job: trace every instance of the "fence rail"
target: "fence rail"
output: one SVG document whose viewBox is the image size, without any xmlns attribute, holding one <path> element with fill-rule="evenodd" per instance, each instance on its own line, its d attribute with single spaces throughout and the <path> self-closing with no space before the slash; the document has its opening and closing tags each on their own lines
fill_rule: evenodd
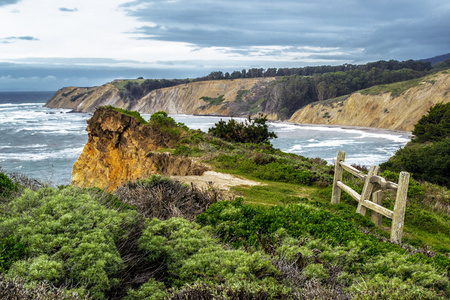
<svg viewBox="0 0 450 300">
<path fill-rule="evenodd" d="M 345 158 L 345 152 L 338 151 L 335 166 L 335 174 L 333 184 L 333 189 L 331 201 L 332 205 L 340 203 L 341 191 L 345 192 L 358 202 L 358 206 L 355 212 L 365 215 L 368 208 L 372 211 L 371 219 L 377 226 L 381 227 L 382 216 L 392 219 L 391 236 L 390 238 L 392 242 L 401 242 L 403 232 L 405 211 L 406 207 L 408 186 L 410 174 L 406 172 L 401 172 L 399 176 L 399 184 L 388 181 L 384 178 L 379 176 L 379 166 L 371 166 L 367 175 L 348 164 L 344 162 Z M 364 181 L 364 186 L 360 195 L 350 187 L 342 182 L 344 170 Z M 396 191 L 396 198 L 393 212 L 381 205 L 382 192 L 388 189 Z M 370 200 L 371 196 L 373 200 Z"/>
</svg>

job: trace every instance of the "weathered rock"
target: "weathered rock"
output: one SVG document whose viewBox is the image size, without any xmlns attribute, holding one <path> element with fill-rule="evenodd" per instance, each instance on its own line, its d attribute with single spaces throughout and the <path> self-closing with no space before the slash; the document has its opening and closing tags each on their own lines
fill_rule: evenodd
<svg viewBox="0 0 450 300">
<path fill-rule="evenodd" d="M 391 93 L 384 93 L 377 95 L 364 95 L 360 93 L 353 93 L 345 100 L 332 103 L 328 103 L 327 101 L 310 104 L 300 109 L 293 114 L 289 121 L 295 123 L 340 125 L 370 127 L 375 128 L 384 128 L 393 130 L 412 131 L 415 125 L 422 116 L 426 114 L 431 106 L 441 102 L 445 103 L 450 102 L 450 74 L 442 72 L 434 75 L 428 76 L 417 86 L 409 89 L 397 96 L 392 96 Z"/>
<path fill-rule="evenodd" d="M 92 118 L 88 120 L 87 130 L 88 134 L 88 140 L 80 156 L 73 166 L 72 177 L 72 185 L 83 187 L 90 187 L 94 186 L 112 191 L 125 182 L 147 177 L 156 173 L 167 175 L 201 175 L 207 168 L 200 164 L 193 162 L 189 157 L 173 156 L 167 153 L 153 152 L 158 149 L 170 147 L 174 141 L 166 141 L 158 130 L 148 125 L 142 124 L 132 117 L 108 108 L 102 107 L 96 110 Z"/>
</svg>

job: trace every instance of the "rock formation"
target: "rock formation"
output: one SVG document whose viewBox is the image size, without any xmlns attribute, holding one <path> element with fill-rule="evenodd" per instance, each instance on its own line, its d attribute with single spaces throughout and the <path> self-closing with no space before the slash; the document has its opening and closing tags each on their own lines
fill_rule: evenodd
<svg viewBox="0 0 450 300">
<path fill-rule="evenodd" d="M 142 124 L 133 117 L 121 113 L 111 108 L 102 107 L 96 110 L 92 118 L 87 121 L 88 140 L 80 156 L 73 166 L 72 179 L 72 185 L 83 187 L 89 187 L 94 186 L 111 191 L 127 181 L 145 178 L 156 173 L 167 175 L 201 175 L 207 168 L 201 164 L 193 162 L 190 158 L 163 153 L 155 150 L 170 147 L 170 141 L 165 141 L 158 129 L 146 124 Z"/>
<path fill-rule="evenodd" d="M 339 101 L 323 101 L 310 104 L 296 111 L 289 120 L 289 122 L 311 124 L 322 124 L 356 126 L 377 128 L 381 128 L 404 131 L 412 131 L 420 118 L 428 112 L 429 108 L 437 103 L 445 103 L 450 102 L 450 73 L 443 72 L 425 77 L 419 85 L 408 89 L 397 96 L 393 96 L 391 92 L 387 92 L 376 95 L 364 95 L 358 92 L 350 95 L 347 99 Z"/>
<path fill-rule="evenodd" d="M 66 108 L 71 109 L 77 112 L 94 112 L 98 106 L 112 105 L 112 106 L 129 110 L 137 111 L 141 113 L 153 113 L 157 111 L 165 111 L 170 114 L 225 115 L 230 114 L 230 109 L 234 102 L 241 101 L 244 93 L 246 98 L 254 97 L 258 101 L 258 92 L 275 79 L 275 77 L 268 78 L 254 78 L 227 80 L 205 81 L 195 82 L 154 90 L 149 93 L 140 99 L 126 102 L 121 98 L 119 89 L 114 85 L 116 82 L 108 83 L 101 86 L 89 88 L 68 87 L 61 89 L 55 93 L 53 97 L 46 103 L 46 107 L 53 108 Z M 204 98 L 210 98 L 212 99 L 222 97 L 223 101 L 217 104 L 208 103 Z"/>
<path fill-rule="evenodd" d="M 246 116 L 250 114 L 255 115 L 260 112 L 266 114 L 269 120 L 277 120 L 279 110 L 282 99 L 282 93 L 274 89 L 269 96 L 270 100 L 262 106 L 262 99 L 265 90 L 276 78 L 256 78 L 194 82 L 161 89 L 154 90 L 140 99 L 126 102 L 121 98 L 119 89 L 114 85 L 118 82 L 109 83 L 99 87 L 87 88 L 70 87 L 61 89 L 47 102 L 46 106 L 52 108 L 68 108 L 80 112 L 92 112 L 99 106 L 110 105 L 120 108 L 135 110 L 141 113 L 152 113 L 163 110 L 170 114 L 220 115 Z M 415 123 L 425 114 L 432 105 L 441 102 L 450 102 L 450 73 L 444 71 L 422 78 L 419 85 L 410 88 L 398 95 L 394 95 L 390 92 L 382 92 L 376 95 L 364 94 L 356 92 L 348 96 L 345 100 L 333 99 L 313 103 L 299 109 L 290 118 L 288 122 L 308 124 L 325 124 L 382 128 L 394 130 L 411 131 Z M 218 100 L 213 103 L 203 100 L 206 98 Z"/>
</svg>

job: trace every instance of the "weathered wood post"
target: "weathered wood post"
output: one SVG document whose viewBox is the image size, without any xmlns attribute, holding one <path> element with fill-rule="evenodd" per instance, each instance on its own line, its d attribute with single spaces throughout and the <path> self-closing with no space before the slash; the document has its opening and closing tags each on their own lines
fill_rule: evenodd
<svg viewBox="0 0 450 300">
<path fill-rule="evenodd" d="M 356 212 L 362 214 L 360 215 L 365 215 L 366 211 L 366 207 L 364 206 L 363 205 L 364 200 L 370 200 L 370 195 L 371 197 L 373 187 L 373 183 L 370 182 L 370 178 L 373 176 L 377 176 L 379 172 L 379 166 L 372 165 L 369 170 L 368 175 L 365 180 L 365 182 L 359 203 Z"/>
<path fill-rule="evenodd" d="M 372 222 L 378 227 L 381 228 L 382 222 L 382 214 L 379 213 L 373 210 L 372 209 L 371 218 Z M 380 205 L 381 205 L 382 201 L 382 192 L 380 189 L 372 194 L 372 201 L 377 204 Z"/>
<path fill-rule="evenodd" d="M 395 206 L 394 206 L 392 222 L 391 235 L 391 242 L 401 242 L 404 224 L 405 211 L 406 207 L 407 199 L 407 193 L 409 182 L 410 174 L 407 172 L 400 172 L 397 192 Z"/>
<path fill-rule="evenodd" d="M 340 203 L 341 190 L 337 185 L 337 181 L 342 181 L 343 175 L 343 169 L 341 165 L 340 166 L 340 162 L 345 160 L 345 152 L 342 151 L 338 151 L 336 160 L 335 164 L 335 168 L 333 184 L 332 195 L 331 204 L 336 204 Z"/>
</svg>

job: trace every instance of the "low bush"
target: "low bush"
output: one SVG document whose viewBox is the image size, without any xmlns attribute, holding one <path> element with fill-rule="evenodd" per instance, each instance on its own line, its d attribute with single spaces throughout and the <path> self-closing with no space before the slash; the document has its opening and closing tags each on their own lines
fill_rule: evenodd
<svg viewBox="0 0 450 300">
<path fill-rule="evenodd" d="M 213 127 L 208 130 L 209 133 L 224 140 L 241 143 L 269 143 L 269 140 L 278 136 L 275 133 L 269 132 L 267 123 L 267 118 L 263 115 L 254 119 L 249 118 L 243 122 L 238 122 L 232 118 L 227 122 L 221 120 Z"/>
<path fill-rule="evenodd" d="M 268 207 L 247 205 L 239 201 L 223 201 L 212 205 L 205 213 L 197 217 L 196 221 L 205 226 L 211 226 L 219 237 L 235 247 L 244 247 L 248 249 L 260 249 L 288 262 L 294 262 L 299 269 L 300 278 L 316 279 L 329 286 L 341 286 L 361 298 L 364 292 L 359 292 L 361 280 L 368 280 L 377 276 L 386 276 L 393 280 L 399 280 L 411 287 L 411 299 L 418 297 L 424 293 L 435 298 L 450 294 L 450 283 L 448 278 L 450 265 L 450 259 L 442 254 L 429 257 L 419 253 L 409 254 L 397 245 L 380 241 L 377 237 L 364 234 L 357 230 L 357 224 L 350 219 L 345 219 L 304 201 L 284 207 L 278 206 Z M 389 294 L 389 285 L 379 286 L 379 295 Z"/>
<path fill-rule="evenodd" d="M 113 277 L 124 265 L 122 260 L 116 248 L 116 243 L 125 236 L 141 219 L 140 215 L 132 210 L 121 212 L 106 208 L 100 204 L 94 196 L 85 190 L 71 187 L 64 187 L 60 189 L 43 188 L 35 192 L 26 189 L 22 196 L 13 199 L 10 203 L 10 215 L 2 219 L 0 226 L 0 231 L 10 235 L 19 243 L 23 244 L 28 249 L 28 256 L 23 260 L 18 260 L 11 264 L 8 274 L 8 278 L 21 277 L 30 282 L 47 281 L 58 286 L 77 287 L 82 287 L 90 291 L 93 298 L 102 299 L 107 291 L 119 281 Z"/>
<path fill-rule="evenodd" d="M 5 174 L 2 172 L 0 172 L 0 199 L 9 197 L 12 194 L 10 193 L 18 190 L 17 185 L 13 183 L 11 179 Z"/>
<path fill-rule="evenodd" d="M 178 218 L 172 218 L 165 221 L 155 219 L 148 221 L 139 241 L 139 247 L 147 253 L 147 261 L 160 264 L 159 271 L 165 273 L 165 281 L 169 286 L 191 289 L 191 284 L 195 282 L 215 286 L 220 285 L 227 290 L 246 290 L 251 294 L 258 293 L 262 290 L 274 298 L 288 294 L 289 290 L 278 284 L 274 277 L 279 273 L 266 255 L 257 251 L 250 253 L 240 250 L 227 250 L 214 238 L 206 231 L 194 223 Z M 136 293 L 141 293 L 144 288 L 150 293 L 154 292 L 145 285 Z M 155 281 L 151 280 L 148 284 L 155 286 Z"/>
<path fill-rule="evenodd" d="M 147 218 L 156 218 L 164 220 L 174 217 L 182 217 L 191 220 L 197 215 L 203 212 L 213 203 L 225 198 L 224 194 L 217 189 L 211 186 L 209 189 L 203 190 L 160 175 L 152 175 L 149 178 L 127 183 L 118 188 L 115 192 L 115 196 L 123 203 L 136 207 L 137 211 Z"/>
</svg>

